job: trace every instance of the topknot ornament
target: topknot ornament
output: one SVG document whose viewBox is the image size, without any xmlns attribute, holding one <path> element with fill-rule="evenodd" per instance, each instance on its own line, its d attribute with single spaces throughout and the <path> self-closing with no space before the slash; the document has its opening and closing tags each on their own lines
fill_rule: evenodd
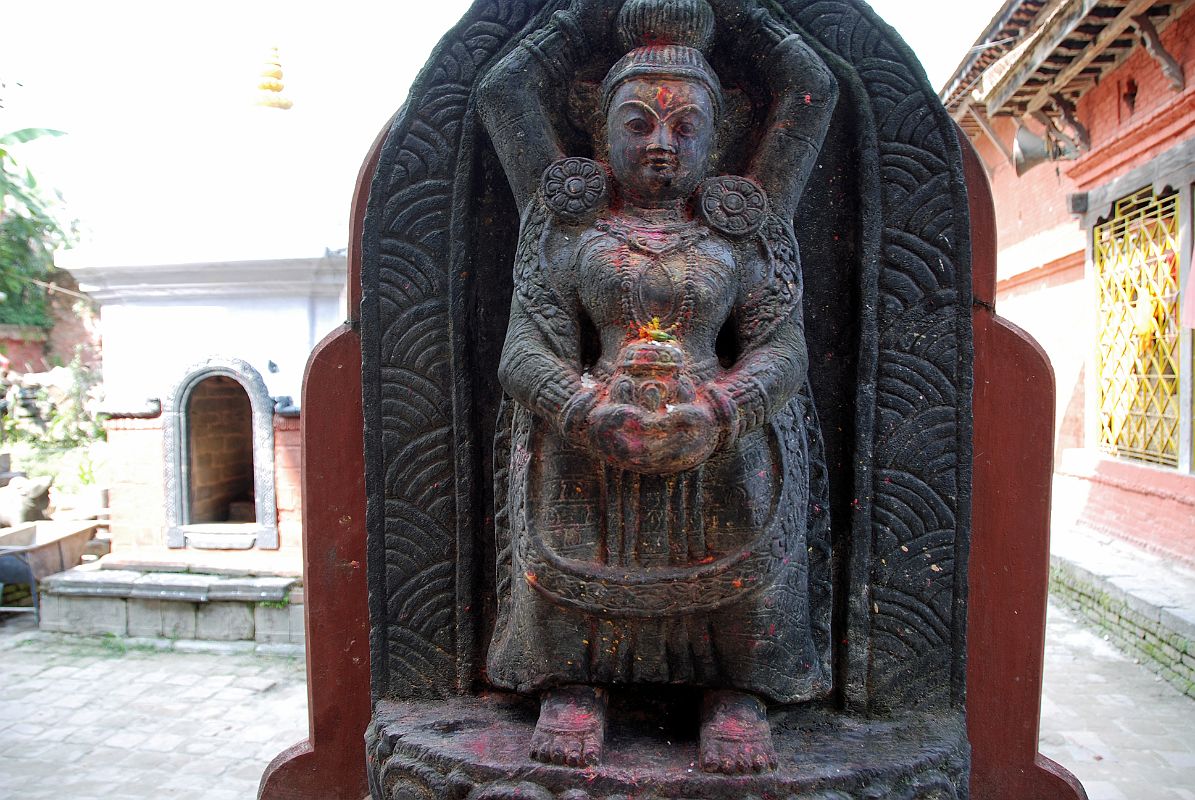
<svg viewBox="0 0 1195 800">
<path fill-rule="evenodd" d="M 624 51 L 655 45 L 679 45 L 707 52 L 713 38 L 715 23 L 714 13 L 707 0 L 627 0 L 620 10 L 617 23 L 617 35 Z"/>
</svg>

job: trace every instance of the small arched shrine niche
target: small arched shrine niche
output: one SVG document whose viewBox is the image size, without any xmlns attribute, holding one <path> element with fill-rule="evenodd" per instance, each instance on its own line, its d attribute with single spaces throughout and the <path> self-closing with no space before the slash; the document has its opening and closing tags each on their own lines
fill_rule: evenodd
<svg viewBox="0 0 1195 800">
<path fill-rule="evenodd" d="M 189 464 L 187 473 L 189 502 L 185 524 L 226 523 L 255 523 L 252 410 L 248 395 L 238 382 L 230 377 L 216 375 L 201 380 L 188 397 L 186 413 Z"/>
</svg>

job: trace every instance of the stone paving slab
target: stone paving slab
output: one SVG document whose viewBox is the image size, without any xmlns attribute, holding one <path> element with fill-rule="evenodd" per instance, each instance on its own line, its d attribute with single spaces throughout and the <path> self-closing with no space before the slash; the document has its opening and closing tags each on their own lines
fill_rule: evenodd
<svg viewBox="0 0 1195 800">
<path fill-rule="evenodd" d="M 270 657 L 227 650 L 189 652 L 178 642 L 165 652 L 125 640 L 71 637 L 37 632 L 26 615 L 0 615 L 0 797 L 28 800 L 161 800 L 252 800 L 265 766 L 278 752 L 308 735 L 304 667 L 301 657 Z"/>
<path fill-rule="evenodd" d="M 1143 668 L 1058 603 L 1051 603 L 1047 626 L 1046 659 L 1041 728 L 1041 752 L 1071 770 L 1082 781 L 1091 800 L 1195 800 L 1195 702 Z"/>
</svg>

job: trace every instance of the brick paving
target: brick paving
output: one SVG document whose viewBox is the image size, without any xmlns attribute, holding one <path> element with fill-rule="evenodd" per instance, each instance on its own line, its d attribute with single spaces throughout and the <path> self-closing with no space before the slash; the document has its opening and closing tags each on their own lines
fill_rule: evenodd
<svg viewBox="0 0 1195 800">
<path fill-rule="evenodd" d="M 151 650 L 124 647 L 119 640 L 82 639 L 35 632 L 29 616 L 0 617 L 0 796 L 36 800 L 139 800 L 168 797 L 177 800 L 252 800 L 265 765 L 282 749 L 307 736 L 305 669 L 300 658 Z"/>
<path fill-rule="evenodd" d="M 79 639 L 35 632 L 28 617 L 0 617 L 0 798 L 89 800 L 252 800 L 265 765 L 278 751 L 306 736 L 306 701 L 302 660 L 296 658 L 124 649 L 114 640 Z M 1133 662 L 1059 605 L 1050 606 L 1042 728 L 1042 752 L 1071 769 L 1084 781 L 1091 800 L 1195 800 L 1195 702 Z"/>
</svg>

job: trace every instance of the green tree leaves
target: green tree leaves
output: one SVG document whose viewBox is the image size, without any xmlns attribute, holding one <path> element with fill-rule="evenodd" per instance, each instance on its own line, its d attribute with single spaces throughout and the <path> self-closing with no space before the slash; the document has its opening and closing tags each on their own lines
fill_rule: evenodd
<svg viewBox="0 0 1195 800">
<path fill-rule="evenodd" d="M 62 136 L 64 132 L 43 128 L 25 128 L 0 136 L 0 291 L 5 295 L 0 301 L 0 323 L 47 327 L 52 323 L 47 310 L 46 289 L 38 283 L 45 280 L 53 267 L 53 255 L 55 250 L 70 243 L 71 232 L 63 228 L 53 214 L 54 201 L 47 199 L 30 170 L 22 167 L 13 156 L 14 148 L 40 138 Z"/>
</svg>

